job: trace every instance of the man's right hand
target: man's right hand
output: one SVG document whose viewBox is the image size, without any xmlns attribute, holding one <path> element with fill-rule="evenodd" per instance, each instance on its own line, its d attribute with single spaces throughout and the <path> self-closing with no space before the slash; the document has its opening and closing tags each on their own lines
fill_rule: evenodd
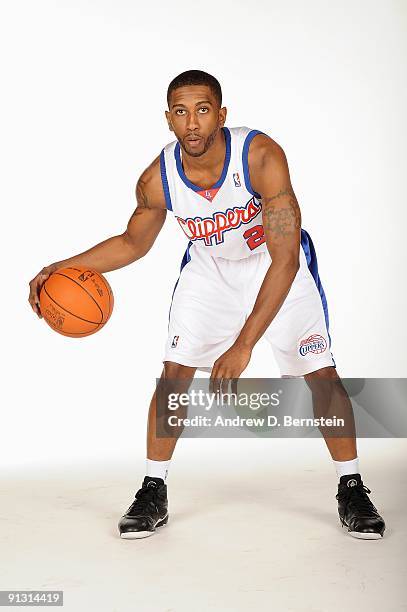
<svg viewBox="0 0 407 612">
<path fill-rule="evenodd" d="M 29 296 L 28 300 L 32 308 L 39 318 L 42 318 L 40 307 L 40 292 L 43 285 L 46 280 L 47 280 L 54 270 L 51 266 L 47 266 L 42 269 L 29 283 Z"/>
</svg>

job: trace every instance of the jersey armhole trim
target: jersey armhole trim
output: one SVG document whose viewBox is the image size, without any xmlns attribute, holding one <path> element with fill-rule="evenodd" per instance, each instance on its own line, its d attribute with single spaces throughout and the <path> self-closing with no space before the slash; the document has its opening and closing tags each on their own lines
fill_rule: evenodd
<svg viewBox="0 0 407 612">
<path fill-rule="evenodd" d="M 160 155 L 160 170 L 161 178 L 165 199 L 166 204 L 166 208 L 171 211 L 173 210 L 171 200 L 168 182 L 166 170 L 165 160 L 164 153 L 164 148 Z"/>
<path fill-rule="evenodd" d="M 257 198 L 262 197 L 258 193 L 253 190 L 250 180 L 250 175 L 249 171 L 248 158 L 249 147 L 254 137 L 259 134 L 266 135 L 262 132 L 258 130 L 251 130 L 247 135 L 244 142 L 242 153 L 242 161 L 244 177 L 246 188 L 249 192 Z"/>
</svg>

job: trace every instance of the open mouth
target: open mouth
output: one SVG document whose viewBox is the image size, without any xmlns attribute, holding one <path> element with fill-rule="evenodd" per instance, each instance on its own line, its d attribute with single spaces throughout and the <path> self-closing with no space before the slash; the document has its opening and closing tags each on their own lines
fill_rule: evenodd
<svg viewBox="0 0 407 612">
<path fill-rule="evenodd" d="M 191 148 L 196 148 L 199 146 L 202 139 L 200 138 L 196 138 L 198 139 L 187 139 L 188 146 Z"/>
</svg>

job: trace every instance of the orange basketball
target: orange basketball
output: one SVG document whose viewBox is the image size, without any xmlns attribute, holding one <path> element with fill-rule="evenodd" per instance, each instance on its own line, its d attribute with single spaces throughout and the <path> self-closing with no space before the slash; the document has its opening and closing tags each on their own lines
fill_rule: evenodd
<svg viewBox="0 0 407 612">
<path fill-rule="evenodd" d="M 112 312 L 114 301 L 112 290 L 108 282 L 99 272 L 83 267 L 68 267 L 59 269 L 52 273 L 42 286 L 40 294 L 40 307 L 43 318 L 52 329 L 63 335 L 71 337 L 82 337 L 90 335 L 100 330 L 110 318 Z"/>
</svg>

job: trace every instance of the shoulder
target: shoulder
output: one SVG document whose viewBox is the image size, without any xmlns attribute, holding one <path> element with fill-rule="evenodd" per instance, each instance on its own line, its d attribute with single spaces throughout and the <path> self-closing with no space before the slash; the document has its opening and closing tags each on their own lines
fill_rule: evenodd
<svg viewBox="0 0 407 612">
<path fill-rule="evenodd" d="M 158 155 L 142 173 L 137 181 L 136 192 L 137 202 L 144 207 L 166 209 L 166 202 L 161 178 L 160 155 Z"/>
<path fill-rule="evenodd" d="M 285 153 L 281 145 L 269 136 L 263 133 L 258 133 L 252 138 L 248 152 L 248 163 L 251 171 L 261 170 L 267 167 L 271 164 L 275 167 L 282 166 L 286 166 L 287 162 Z"/>
<path fill-rule="evenodd" d="M 251 184 L 254 192 L 263 194 L 270 189 L 276 189 L 283 185 L 286 188 L 291 187 L 291 182 L 289 169 L 285 153 L 281 145 L 269 136 L 262 133 L 256 135 L 251 142 L 248 154 L 248 164 Z"/>
</svg>

